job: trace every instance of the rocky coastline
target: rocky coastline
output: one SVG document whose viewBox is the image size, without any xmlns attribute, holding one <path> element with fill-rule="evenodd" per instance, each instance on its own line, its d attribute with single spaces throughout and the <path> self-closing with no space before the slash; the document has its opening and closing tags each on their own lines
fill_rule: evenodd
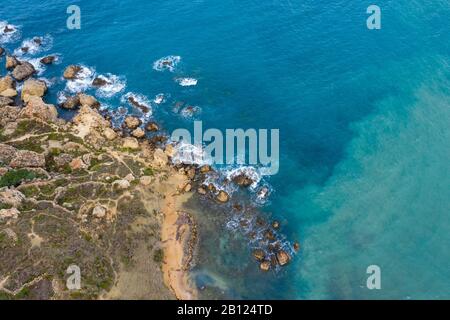
<svg viewBox="0 0 450 320">
<path fill-rule="evenodd" d="M 234 212 L 242 211 L 240 205 L 232 202 L 230 194 L 208 182 L 208 177 L 215 174 L 213 167 L 171 162 L 176 149 L 160 131 L 160 126 L 155 122 L 142 123 L 141 119 L 128 115 L 120 128 L 112 126 L 109 111 L 100 111 L 101 104 L 95 97 L 81 92 L 67 97 L 58 106 L 45 102 L 48 89 L 46 82 L 38 78 L 34 66 L 0 49 L 0 54 L 4 54 L 8 74 L 0 76 L 0 247 L 6 255 L 0 264 L 0 294 L 2 298 L 71 299 L 171 299 L 196 299 L 199 295 L 189 276 L 189 271 L 195 263 L 196 242 L 198 238 L 196 224 L 192 216 L 182 206 L 193 195 L 230 208 Z M 289 264 L 294 251 L 299 251 L 299 244 L 294 243 L 291 252 L 282 247 L 276 236 L 279 222 L 268 223 L 258 218 L 255 223 L 264 227 L 257 247 L 251 252 L 263 272 Z M 87 284 L 80 290 L 70 291 L 65 287 L 66 269 L 71 264 L 79 264 Z M 252 186 L 252 178 L 240 173 L 227 182 L 244 189 Z M 79 65 L 69 65 L 61 77 L 67 80 L 75 80 L 82 69 Z M 58 117 L 58 108 L 77 111 L 71 122 Z M 130 96 L 129 102 L 144 113 L 148 108 Z M 96 77 L 91 85 L 98 87 L 106 85 L 108 80 Z M 55 60 L 54 55 L 41 58 L 41 63 L 52 64 Z M 243 230 L 248 228 L 248 223 L 243 220 L 239 223 Z M 250 238 L 257 238 L 256 232 L 249 232 Z"/>
</svg>

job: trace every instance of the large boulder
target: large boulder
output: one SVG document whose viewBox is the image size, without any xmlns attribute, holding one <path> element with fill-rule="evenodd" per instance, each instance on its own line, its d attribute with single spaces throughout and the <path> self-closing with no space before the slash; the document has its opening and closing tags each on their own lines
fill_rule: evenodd
<svg viewBox="0 0 450 320">
<path fill-rule="evenodd" d="M 117 139 L 117 133 L 111 128 L 106 128 L 103 130 L 103 134 L 107 140 L 111 141 L 115 139 L 116 137 Z"/>
<path fill-rule="evenodd" d="M 146 130 L 151 132 L 155 132 L 159 130 L 159 127 L 157 123 L 155 122 L 149 122 L 145 127 Z"/>
<path fill-rule="evenodd" d="M 20 207 L 21 204 L 25 197 L 21 192 L 13 188 L 9 189 L 10 188 L 2 188 L 4 189 L 0 189 L 0 203 L 2 203 L 16 208 Z"/>
<path fill-rule="evenodd" d="M 136 129 L 131 132 L 132 136 L 139 139 L 145 137 L 145 133 L 143 129 L 139 128 Z"/>
<path fill-rule="evenodd" d="M 60 106 L 65 109 L 71 110 L 75 109 L 80 106 L 80 100 L 78 95 L 76 95 L 74 96 L 68 97 Z"/>
<path fill-rule="evenodd" d="M 100 107 L 100 104 L 95 97 L 83 93 L 79 93 L 78 96 L 80 104 L 80 105 L 85 106 L 91 107 L 92 108 L 96 108 Z"/>
<path fill-rule="evenodd" d="M 264 250 L 260 249 L 255 249 L 252 254 L 253 254 L 254 258 L 258 261 L 264 261 L 265 257 L 265 253 Z"/>
<path fill-rule="evenodd" d="M 21 110 L 20 115 L 26 117 L 33 118 L 37 118 L 47 122 L 56 122 L 58 114 L 57 110 L 54 105 L 44 103 L 41 97 L 31 96 L 28 101 L 26 107 Z"/>
<path fill-rule="evenodd" d="M 13 56 L 7 56 L 6 59 L 6 68 L 7 70 L 11 70 L 13 69 L 20 64 L 19 60 Z"/>
<path fill-rule="evenodd" d="M 222 203 L 224 203 L 228 202 L 230 198 L 227 192 L 226 192 L 222 190 L 221 190 L 216 197 L 216 200 Z"/>
<path fill-rule="evenodd" d="M 31 63 L 25 61 L 23 62 L 22 62 L 13 69 L 12 75 L 15 79 L 21 81 L 29 77 L 35 73 L 36 73 L 36 71 L 34 67 Z"/>
<path fill-rule="evenodd" d="M 6 144 L 0 144 L 0 163 L 2 163 L 8 165 L 12 159 L 16 157 L 17 152 L 16 148 Z"/>
<path fill-rule="evenodd" d="M 54 56 L 47 56 L 40 59 L 40 63 L 47 65 L 52 64 L 56 59 L 56 57 Z"/>
<path fill-rule="evenodd" d="M 15 89 L 15 82 L 13 78 L 11 76 L 7 75 L 7 76 L 0 78 L 0 93 L 8 89 Z"/>
<path fill-rule="evenodd" d="M 167 164 L 168 162 L 168 158 L 167 156 L 162 149 L 158 148 L 157 148 L 154 153 L 153 156 L 154 160 L 154 164 L 161 167 Z"/>
<path fill-rule="evenodd" d="M 69 65 L 65 70 L 63 76 L 66 80 L 67 79 L 71 80 L 76 78 L 78 74 L 82 69 L 80 66 L 74 65 Z"/>
<path fill-rule="evenodd" d="M 233 182 L 239 186 L 244 187 L 248 187 L 252 185 L 254 181 L 246 175 L 244 174 L 240 174 L 238 175 L 233 177 L 232 180 Z"/>
<path fill-rule="evenodd" d="M 11 208 L 9 209 L 4 209 L 0 210 L 0 221 L 2 221 L 12 219 L 17 219 L 20 213 L 16 208 Z"/>
<path fill-rule="evenodd" d="M 28 102 L 31 96 L 43 97 L 47 90 L 47 86 L 45 82 L 43 81 L 32 78 L 25 80 L 23 87 L 21 96 L 23 101 Z"/>
<path fill-rule="evenodd" d="M 109 84 L 109 83 L 105 78 L 101 77 L 97 77 L 93 80 L 92 85 L 96 87 L 101 87 Z"/>
<path fill-rule="evenodd" d="M 0 107 L 8 106 L 13 104 L 14 102 L 14 100 L 8 97 L 0 96 Z"/>
<path fill-rule="evenodd" d="M 286 252 L 282 250 L 281 249 L 276 255 L 277 260 L 280 266 L 283 266 L 289 263 L 290 259 L 291 259 L 289 254 Z"/>
<path fill-rule="evenodd" d="M 13 168 L 23 168 L 30 167 L 32 168 L 45 167 L 45 159 L 44 155 L 32 151 L 24 150 L 18 150 L 14 158 L 11 160 L 10 165 Z"/>
<path fill-rule="evenodd" d="M 18 93 L 17 92 L 15 89 L 12 89 L 10 88 L 5 90 L 1 92 L 0 91 L 0 96 L 10 98 L 16 97 Z"/>
<path fill-rule="evenodd" d="M 128 149 L 135 150 L 139 149 L 139 143 L 137 139 L 133 137 L 127 137 L 123 139 L 123 148 Z"/>
<path fill-rule="evenodd" d="M 127 116 L 125 119 L 125 124 L 127 128 L 133 130 L 140 126 L 141 125 L 141 121 L 138 117 L 132 116 Z"/>
</svg>

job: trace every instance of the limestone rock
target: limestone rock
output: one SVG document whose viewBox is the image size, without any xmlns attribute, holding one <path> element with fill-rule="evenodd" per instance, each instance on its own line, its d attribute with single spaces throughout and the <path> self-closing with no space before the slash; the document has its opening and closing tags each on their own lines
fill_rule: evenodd
<svg viewBox="0 0 450 320">
<path fill-rule="evenodd" d="M 0 96 L 11 98 L 16 97 L 18 93 L 17 92 L 15 89 L 9 88 L 5 90 L 1 92 L 0 91 Z"/>
<path fill-rule="evenodd" d="M 109 128 L 105 128 L 103 131 L 103 135 L 110 141 L 114 140 L 117 136 L 117 134 L 113 129 Z"/>
<path fill-rule="evenodd" d="M 131 134 L 132 134 L 132 136 L 139 139 L 145 137 L 145 131 L 140 128 L 136 128 L 138 129 L 133 130 Z"/>
<path fill-rule="evenodd" d="M 260 268 L 261 270 L 266 272 L 270 270 L 271 265 L 270 261 L 263 261 L 262 263 L 261 261 Z"/>
<path fill-rule="evenodd" d="M 26 61 L 22 62 L 13 69 L 12 75 L 15 79 L 21 81 L 29 77 L 35 73 L 36 73 L 34 66 L 30 63 Z"/>
<path fill-rule="evenodd" d="M 162 149 L 158 148 L 157 148 L 154 153 L 153 158 L 154 156 L 154 163 L 158 166 L 163 166 L 167 164 L 168 162 L 168 158 L 167 156 Z"/>
<path fill-rule="evenodd" d="M 14 158 L 11 160 L 10 165 L 13 168 L 22 168 L 31 167 L 29 168 L 45 167 L 45 159 L 44 155 L 37 153 L 33 151 L 23 150 L 18 150 Z"/>
<path fill-rule="evenodd" d="M 40 63 L 47 65 L 52 64 L 56 59 L 56 57 L 54 56 L 47 56 L 40 59 Z"/>
<path fill-rule="evenodd" d="M 34 117 L 42 120 L 48 122 L 56 122 L 58 114 L 56 109 L 53 105 L 44 103 L 41 97 L 31 96 L 30 97 L 26 106 L 26 107 L 21 110 L 20 114 L 21 116 L 33 118 Z"/>
<path fill-rule="evenodd" d="M 132 137 L 128 137 L 123 139 L 123 148 L 135 150 L 139 149 L 139 143 L 136 138 Z"/>
<path fill-rule="evenodd" d="M 290 257 L 288 253 L 282 250 L 276 254 L 276 256 L 277 260 L 280 265 L 281 266 L 283 266 L 290 262 Z"/>
<path fill-rule="evenodd" d="M 8 89 L 15 89 L 15 82 L 13 78 L 11 76 L 7 75 L 7 76 L 0 78 L 0 92 L 2 92 Z"/>
<path fill-rule="evenodd" d="M 4 144 L 0 144 L 0 163 L 7 164 L 9 164 L 12 159 L 16 156 L 17 152 L 16 148 L 13 147 L 9 145 Z"/>
<path fill-rule="evenodd" d="M 141 122 L 142 121 L 138 118 L 134 116 L 127 116 L 125 119 L 125 124 L 127 128 L 133 130 L 140 126 Z"/>
<path fill-rule="evenodd" d="M 226 191 L 220 190 L 216 198 L 218 202 L 224 203 L 228 202 L 230 197 L 229 197 L 228 193 L 224 192 Z"/>
<path fill-rule="evenodd" d="M 80 66 L 74 65 L 69 65 L 65 70 L 63 76 L 66 80 L 67 79 L 71 80 L 76 78 L 78 74 L 81 70 L 82 69 Z"/>
<path fill-rule="evenodd" d="M 25 197 L 21 192 L 15 189 L 11 188 L 12 189 L 6 188 L 2 188 L 4 189 L 0 189 L 0 203 L 6 204 L 16 208 L 20 207 L 21 204 Z"/>
<path fill-rule="evenodd" d="M 100 219 L 106 216 L 107 210 L 104 206 L 98 205 L 93 209 L 92 215 Z"/>
<path fill-rule="evenodd" d="M 6 69 L 10 70 L 13 69 L 21 63 L 13 56 L 7 56 L 6 59 Z"/>
<path fill-rule="evenodd" d="M 150 176 L 142 176 L 140 179 L 140 183 L 145 186 L 146 186 L 150 185 L 153 180 L 154 179 Z"/>
<path fill-rule="evenodd" d="M 75 95 L 77 96 L 72 96 L 67 98 L 61 105 L 62 108 L 66 109 L 71 110 L 75 109 L 80 106 L 80 101 L 79 96 Z"/>
<path fill-rule="evenodd" d="M 8 97 L 0 96 L 0 107 L 8 106 L 13 104 L 14 103 L 14 99 L 13 101 L 12 99 Z"/>
<path fill-rule="evenodd" d="M 23 101 L 28 102 L 31 96 L 43 97 L 47 90 L 47 86 L 45 82 L 43 81 L 31 78 L 27 80 L 24 83 L 21 96 Z"/>
<path fill-rule="evenodd" d="M 265 252 L 261 249 L 255 249 L 253 252 L 253 254 L 254 258 L 258 261 L 264 261 L 265 257 Z"/>
<path fill-rule="evenodd" d="M 146 130 L 151 132 L 155 132 L 159 130 L 159 125 L 158 127 L 157 123 L 153 122 L 149 122 L 145 127 Z"/>
<path fill-rule="evenodd" d="M 95 97 L 83 93 L 79 93 L 78 96 L 80 105 L 85 106 L 87 106 L 93 108 L 97 108 L 101 105 L 100 104 Z"/>
<path fill-rule="evenodd" d="M 4 209 L 0 210 L 0 221 L 4 220 L 13 219 L 17 219 L 20 213 L 16 208 L 11 208 L 9 209 Z"/>
<path fill-rule="evenodd" d="M 122 179 L 123 180 L 118 180 L 114 181 L 112 185 L 119 190 L 125 190 L 127 189 L 131 186 L 129 181 Z"/>
</svg>

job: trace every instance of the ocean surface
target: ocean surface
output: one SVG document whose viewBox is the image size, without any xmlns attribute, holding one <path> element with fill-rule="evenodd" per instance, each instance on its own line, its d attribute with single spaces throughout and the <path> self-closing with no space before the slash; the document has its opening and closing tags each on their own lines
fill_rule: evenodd
<svg viewBox="0 0 450 320">
<path fill-rule="evenodd" d="M 152 105 L 151 113 L 142 116 L 159 121 L 167 133 L 177 128 L 193 129 L 193 120 L 202 120 L 204 128 L 275 128 L 280 129 L 280 172 L 276 175 L 262 178 L 260 183 L 270 187 L 270 200 L 257 206 L 266 217 L 281 222 L 280 234 L 290 241 L 300 241 L 301 249 L 288 266 L 277 271 L 262 273 L 251 256 L 252 243 L 230 223 L 230 212 L 197 199 L 192 203 L 200 228 L 200 254 L 193 275 L 205 298 L 342 299 L 450 299 L 450 37 L 450 4 L 448 0 L 414 0 L 376 1 L 382 12 L 382 30 L 368 30 L 366 9 L 373 1 L 316 0 L 210 1 L 198 0 L 74 1 L 2 0 L 0 7 L 0 26 L 8 23 L 18 28 L 13 35 L 0 34 L 0 45 L 12 52 L 34 36 L 43 36 L 44 46 L 16 54 L 38 65 L 37 58 L 50 54 L 58 54 L 58 64 L 39 70 L 50 86 L 49 100 L 55 103 L 66 95 L 82 89 L 96 95 L 106 108 L 117 111 L 121 106 L 134 113 L 124 97 L 129 92 Z M 60 77 L 65 65 L 84 64 L 85 80 L 67 84 Z M 81 30 L 70 30 L 66 27 L 67 7 L 72 4 L 81 7 Z M 366 268 L 374 264 L 381 268 L 381 290 L 368 290 Z M 113 84 L 102 90 L 95 90 L 87 85 L 95 74 L 109 78 Z M 158 70 L 157 60 L 169 56 L 178 61 L 174 70 Z M 5 73 L 3 56 L 0 60 L 1 72 Z M 180 101 L 195 108 L 178 107 Z M 165 102 L 154 98 L 164 93 Z M 248 199 L 253 202 L 254 194 L 249 192 Z M 61 112 L 68 119 L 72 114 Z"/>
</svg>

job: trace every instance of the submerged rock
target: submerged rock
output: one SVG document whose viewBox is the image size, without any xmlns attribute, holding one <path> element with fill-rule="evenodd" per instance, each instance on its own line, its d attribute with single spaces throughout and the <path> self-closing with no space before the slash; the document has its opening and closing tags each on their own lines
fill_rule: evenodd
<svg viewBox="0 0 450 320">
<path fill-rule="evenodd" d="M 80 66 L 76 65 L 69 65 L 65 70 L 63 76 L 66 79 L 72 80 L 76 78 L 78 74 L 82 69 Z"/>
<path fill-rule="evenodd" d="M 272 223 L 272 227 L 275 229 L 279 229 L 280 225 L 278 221 L 273 221 Z"/>
<path fill-rule="evenodd" d="M 260 262 L 264 261 L 265 257 L 265 253 L 264 250 L 260 249 L 255 249 L 252 254 L 253 254 L 253 257 L 258 261 L 262 261 Z"/>
<path fill-rule="evenodd" d="M 15 79 L 21 81 L 29 77 L 35 73 L 36 73 L 34 66 L 30 63 L 26 61 L 22 62 L 13 69 L 12 75 Z"/>
<path fill-rule="evenodd" d="M 297 252 L 300 250 L 300 244 L 297 242 L 296 241 L 293 245 L 294 250 Z"/>
<path fill-rule="evenodd" d="M 260 268 L 261 270 L 266 272 L 270 270 L 271 266 L 271 265 L 270 261 L 263 261 L 262 263 L 261 261 Z"/>
</svg>

